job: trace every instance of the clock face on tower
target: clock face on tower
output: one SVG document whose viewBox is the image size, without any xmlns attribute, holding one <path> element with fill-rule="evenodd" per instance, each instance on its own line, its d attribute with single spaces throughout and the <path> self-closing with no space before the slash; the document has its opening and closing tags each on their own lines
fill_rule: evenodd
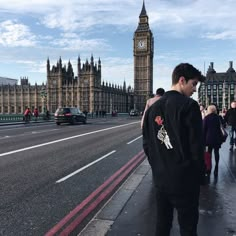
<svg viewBox="0 0 236 236">
<path fill-rule="evenodd" d="M 146 44 L 144 40 L 138 40 L 137 47 L 139 49 L 145 49 L 146 48 Z"/>
</svg>

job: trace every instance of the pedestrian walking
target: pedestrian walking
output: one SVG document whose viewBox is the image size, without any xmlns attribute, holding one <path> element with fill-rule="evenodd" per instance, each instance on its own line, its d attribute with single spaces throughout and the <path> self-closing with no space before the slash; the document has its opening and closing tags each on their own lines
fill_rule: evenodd
<svg viewBox="0 0 236 236">
<path fill-rule="evenodd" d="M 37 121 L 39 114 L 38 109 L 36 107 L 33 112 L 34 118 L 35 116 L 35 121 Z"/>
<path fill-rule="evenodd" d="M 146 103 L 145 109 L 142 115 L 141 124 L 141 128 L 143 127 L 143 123 L 145 114 L 148 108 L 157 101 L 160 97 L 164 95 L 165 91 L 163 88 L 158 88 L 156 91 L 156 95 L 152 98 L 148 99 Z"/>
<path fill-rule="evenodd" d="M 231 108 L 228 110 L 227 111 L 225 115 L 225 119 L 226 125 L 227 123 L 230 127 L 230 150 L 232 151 L 234 147 L 235 144 L 236 146 L 236 139 L 234 135 L 235 135 L 236 131 L 236 101 L 232 101 L 234 102 L 231 102 Z"/>
<path fill-rule="evenodd" d="M 202 105 L 200 105 L 200 110 L 202 117 L 202 119 L 204 119 L 206 115 L 206 111 L 204 106 Z"/>
<path fill-rule="evenodd" d="M 24 113 L 25 121 L 27 124 L 30 120 L 31 115 L 31 111 L 29 107 L 27 108 L 26 109 Z"/>
<path fill-rule="evenodd" d="M 207 153 L 208 152 L 212 157 L 212 152 L 214 149 L 215 164 L 214 175 L 217 176 L 218 174 L 218 166 L 220 157 L 219 153 L 219 149 L 221 148 L 222 141 L 221 126 L 221 122 L 220 117 L 217 113 L 217 109 L 215 105 L 209 105 L 207 109 L 207 114 L 203 121 L 204 140 Z M 210 175 L 211 171 L 211 169 L 210 169 L 207 174 Z"/>
<path fill-rule="evenodd" d="M 225 121 L 225 117 L 227 110 L 228 109 L 224 108 L 223 109 L 221 113 L 221 115 L 224 121 Z M 224 127 L 225 127 L 225 126 L 224 125 Z"/>
<path fill-rule="evenodd" d="M 143 129 L 143 147 L 153 172 L 153 176 L 156 188 L 157 213 L 156 226 L 156 236 L 169 236 L 172 225 L 174 207 L 177 211 L 181 236 L 197 236 L 197 228 L 199 213 L 199 201 L 200 185 L 204 183 L 205 177 L 203 132 L 202 127 L 202 119 L 198 103 L 189 97 L 196 91 L 197 85 L 199 81 L 204 81 L 204 78 L 199 70 L 187 63 L 181 63 L 173 69 L 172 78 L 172 85 L 171 90 L 167 92 L 147 110 L 144 118 Z"/>
<path fill-rule="evenodd" d="M 49 110 L 46 110 L 46 119 L 49 120 L 50 118 L 50 114 Z"/>
</svg>

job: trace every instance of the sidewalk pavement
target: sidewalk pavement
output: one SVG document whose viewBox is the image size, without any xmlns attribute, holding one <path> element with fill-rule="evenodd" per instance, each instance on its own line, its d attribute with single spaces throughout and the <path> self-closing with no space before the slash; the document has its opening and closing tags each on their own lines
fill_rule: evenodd
<svg viewBox="0 0 236 236">
<path fill-rule="evenodd" d="M 32 124 L 45 123 L 54 122 L 54 120 L 42 120 L 34 121 L 36 120 L 32 120 L 28 123 L 24 122 L 26 121 L 21 121 L 5 122 L 0 122 L 0 126 L 4 126 L 17 125 L 25 124 L 29 125 L 27 124 Z"/>
<path fill-rule="evenodd" d="M 152 180 L 152 174 L 147 160 L 145 160 L 128 179 L 113 196 L 103 208 L 89 223 L 79 235 L 80 236 L 155 236 L 155 189 Z M 232 152 L 229 151 L 229 144 L 225 142 L 220 151 L 219 175 L 216 179 L 212 172 L 208 185 L 201 188 L 198 231 L 198 236 L 236 236 L 236 149 Z M 180 236 L 179 231 L 176 214 L 175 213 L 171 236 Z M 214 155 L 213 157 L 213 168 L 214 166 Z"/>
</svg>

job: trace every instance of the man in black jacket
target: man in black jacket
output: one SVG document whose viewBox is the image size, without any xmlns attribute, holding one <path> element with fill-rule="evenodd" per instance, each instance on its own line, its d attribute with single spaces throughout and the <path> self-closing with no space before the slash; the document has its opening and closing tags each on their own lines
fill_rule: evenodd
<svg viewBox="0 0 236 236">
<path fill-rule="evenodd" d="M 231 102 L 231 108 L 227 111 L 225 116 L 224 118 L 226 123 L 230 126 L 231 126 L 230 139 L 230 150 L 232 151 L 235 143 L 236 146 L 236 139 L 234 137 L 234 133 L 236 133 L 236 101 L 232 101 L 234 102 Z"/>
<path fill-rule="evenodd" d="M 152 169 L 154 181 L 156 186 L 157 214 L 156 229 L 156 236 L 169 236 L 172 225 L 174 208 L 177 210 L 181 236 L 197 236 L 197 229 L 200 186 L 204 179 L 204 149 L 202 129 L 202 119 L 198 103 L 189 97 L 196 91 L 196 87 L 199 81 L 203 81 L 204 78 L 199 70 L 187 63 L 180 63 L 174 70 L 172 74 L 172 85 L 171 90 L 167 92 L 156 102 L 148 109 L 144 119 L 143 130 L 143 147 Z"/>
</svg>

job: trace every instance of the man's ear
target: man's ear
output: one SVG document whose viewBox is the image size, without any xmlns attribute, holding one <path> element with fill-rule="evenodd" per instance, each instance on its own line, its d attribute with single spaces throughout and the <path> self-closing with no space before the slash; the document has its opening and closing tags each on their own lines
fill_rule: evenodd
<svg viewBox="0 0 236 236">
<path fill-rule="evenodd" d="M 179 83 L 182 85 L 184 85 L 186 82 L 184 75 L 183 77 L 182 75 L 179 79 Z"/>
</svg>

